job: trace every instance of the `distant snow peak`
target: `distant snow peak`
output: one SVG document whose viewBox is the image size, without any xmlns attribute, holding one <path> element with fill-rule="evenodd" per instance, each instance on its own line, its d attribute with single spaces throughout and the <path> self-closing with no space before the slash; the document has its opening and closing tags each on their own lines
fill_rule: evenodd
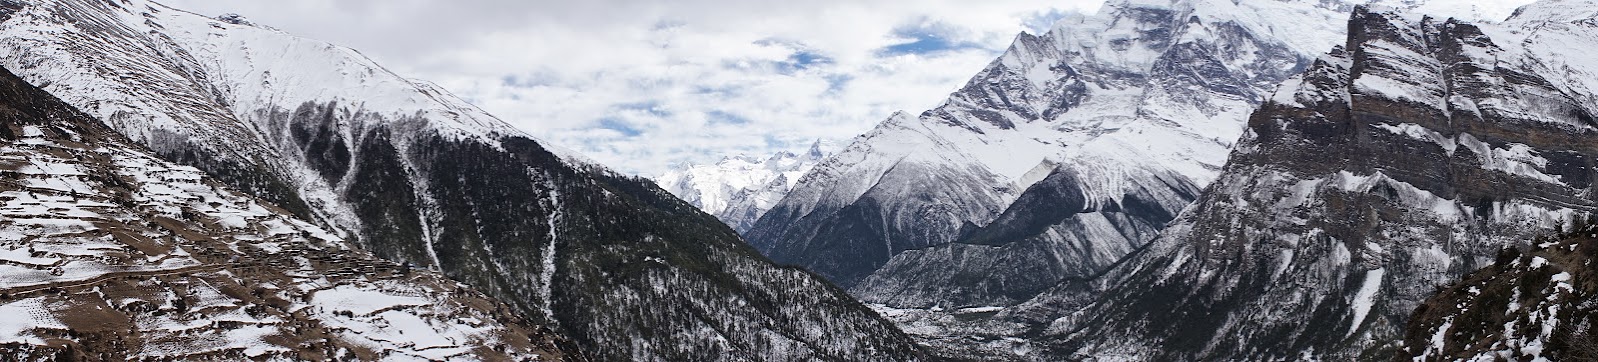
<svg viewBox="0 0 1598 362">
<path fill-rule="evenodd" d="M 1502 22 L 1515 12 L 1517 8 L 1534 2 L 1534 0 L 1500 0 L 1490 1 L 1468 0 L 1376 0 L 1371 4 L 1387 6 L 1399 9 L 1404 9 L 1414 13 L 1424 14 L 1442 19 L 1451 18 L 1475 22 Z"/>
<path fill-rule="evenodd" d="M 657 183 L 668 191 L 708 213 L 714 215 L 741 233 L 747 230 L 763 213 L 774 205 L 812 168 L 828 156 L 836 146 L 834 142 L 817 139 L 803 154 L 781 151 L 764 158 L 746 155 L 727 156 L 717 163 L 705 165 L 682 164 L 670 171 L 656 178 Z"/>
</svg>

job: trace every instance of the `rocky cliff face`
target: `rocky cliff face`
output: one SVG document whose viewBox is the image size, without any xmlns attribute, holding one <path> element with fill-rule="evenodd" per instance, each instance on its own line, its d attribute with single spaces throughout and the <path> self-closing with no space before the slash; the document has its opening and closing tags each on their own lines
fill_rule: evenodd
<svg viewBox="0 0 1598 362">
<path fill-rule="evenodd" d="M 1594 18 L 1598 7 L 1589 2 L 1551 1 L 1528 6 L 1502 24 L 1477 24 L 1386 9 L 1357 8 L 1349 20 L 1347 44 L 1316 60 L 1304 73 L 1283 83 L 1272 98 L 1249 118 L 1248 128 L 1219 178 L 1159 238 L 1098 278 L 1065 283 L 1004 315 L 1041 324 L 1054 353 L 1164 359 L 1389 358 L 1410 312 L 1437 287 L 1491 263 L 1498 251 L 1598 208 L 1593 191 L 1594 161 L 1593 74 L 1598 74 L 1598 58 L 1578 51 L 1598 42 Z"/>
<path fill-rule="evenodd" d="M 618 175 L 521 132 L 436 87 L 397 76 L 351 50 L 258 27 L 233 17 L 210 19 L 145 1 L 37 1 L 0 3 L 0 64 L 172 161 L 200 168 L 224 183 L 273 202 L 342 236 L 383 258 L 441 272 L 512 305 L 513 309 L 566 335 L 600 359 L 650 360 L 713 356 L 728 360 L 911 359 L 917 353 L 901 332 L 844 293 L 803 271 L 775 266 L 745 245 L 732 230 L 645 180 Z"/>
<path fill-rule="evenodd" d="M 142 359 L 377 359 L 584 360 L 569 341 L 522 318 L 505 305 L 434 272 L 411 269 L 358 250 L 341 239 L 280 209 L 217 183 L 198 170 L 165 162 L 89 117 L 0 68 L 0 276 L 0 312 L 6 316 L 0 326 L 0 344 L 9 358 L 81 360 Z"/>
<path fill-rule="evenodd" d="M 780 152 L 764 159 L 745 156 L 728 157 L 712 165 L 686 165 L 655 178 L 656 182 L 669 192 L 721 220 L 740 233 L 746 233 L 758 218 L 776 204 L 797 182 L 799 178 L 830 154 L 832 147 L 831 143 L 817 140 L 803 155 L 786 152 Z"/>
<path fill-rule="evenodd" d="M 801 265 L 846 287 L 866 301 L 900 307 L 1008 305 L 1023 301 L 1063 279 L 1093 275 L 1146 242 L 1216 177 L 1227 151 L 1242 130 L 1245 116 L 1282 80 L 1302 69 L 1317 54 L 1339 42 L 1348 5 L 1332 1 L 1109 1 L 1096 16 L 1069 15 L 1044 35 L 1021 34 L 1007 51 L 940 106 L 919 115 L 897 114 L 818 166 L 747 233 L 750 243 L 777 261 Z"/>
<path fill-rule="evenodd" d="M 1511 247 L 1500 252 L 1492 266 L 1475 272 L 1433 295 L 1416 309 L 1407 323 L 1400 358 L 1430 360 L 1481 360 L 1510 359 L 1592 360 L 1598 357 L 1598 341 L 1592 328 L 1598 314 L 1594 304 L 1598 274 L 1591 265 L 1598 254 L 1598 228 L 1586 227 L 1553 238 L 1540 238 L 1531 242 L 1525 251 Z"/>
</svg>

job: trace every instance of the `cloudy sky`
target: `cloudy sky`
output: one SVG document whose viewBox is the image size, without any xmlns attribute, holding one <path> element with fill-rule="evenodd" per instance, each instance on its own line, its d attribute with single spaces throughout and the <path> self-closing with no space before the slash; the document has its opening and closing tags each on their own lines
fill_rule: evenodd
<svg viewBox="0 0 1598 362">
<path fill-rule="evenodd" d="M 898 109 L 917 113 L 936 105 L 1004 49 L 1019 31 L 1041 31 L 1067 11 L 1095 12 L 1102 0 L 809 0 L 600 0 L 596 1 L 394 0 L 165 0 L 166 4 L 207 15 L 234 13 L 287 32 L 352 47 L 402 75 L 433 81 L 505 120 L 541 138 L 581 152 L 622 172 L 655 176 L 677 162 L 707 163 L 735 154 L 768 155 L 777 151 L 804 151 L 815 139 L 845 140 L 866 131 Z"/>
<path fill-rule="evenodd" d="M 1095 12 L 1103 0 L 530 0 L 157 0 L 205 15 L 234 13 L 290 33 L 353 47 L 401 75 L 433 81 L 505 120 L 545 140 L 579 151 L 622 172 L 653 176 L 680 162 L 710 163 L 730 155 L 764 156 L 779 151 L 802 151 L 816 139 L 847 141 L 899 110 L 917 113 L 935 106 L 1000 53 L 1020 31 L 1039 33 L 1068 11 Z M 1428 0 L 1426 12 L 1500 19 L 1526 0 Z M 1375 0 L 1386 3 L 1407 3 L 1411 0 Z"/>
</svg>

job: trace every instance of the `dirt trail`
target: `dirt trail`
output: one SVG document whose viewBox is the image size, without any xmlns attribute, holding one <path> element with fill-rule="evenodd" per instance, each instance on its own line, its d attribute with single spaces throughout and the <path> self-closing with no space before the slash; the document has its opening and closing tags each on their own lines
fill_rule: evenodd
<svg viewBox="0 0 1598 362">
<path fill-rule="evenodd" d="M 0 289 L 0 293 L 9 296 L 16 296 L 53 288 L 75 288 L 86 287 L 106 282 L 113 279 L 125 277 L 149 277 L 175 275 L 188 273 L 217 271 L 224 269 L 225 265 L 207 264 L 171 269 L 108 272 L 101 275 L 86 279 L 63 281 L 14 287 L 10 288 Z"/>
</svg>

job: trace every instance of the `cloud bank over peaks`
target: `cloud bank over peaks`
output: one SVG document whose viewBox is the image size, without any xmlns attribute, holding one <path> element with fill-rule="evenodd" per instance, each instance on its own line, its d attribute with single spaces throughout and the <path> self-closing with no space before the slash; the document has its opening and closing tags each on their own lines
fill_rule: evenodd
<svg viewBox="0 0 1598 362">
<path fill-rule="evenodd" d="M 1094 12 L 1102 1 L 1009 0 L 980 2 L 949 0 L 894 0 L 867 2 L 828 0 L 806 2 L 698 0 L 673 1 L 619 0 L 575 2 L 469 1 L 287 0 L 269 3 L 240 0 L 170 0 L 169 5 L 209 15 L 238 13 L 262 25 L 355 48 L 402 75 L 432 81 L 507 121 L 542 138 L 579 151 L 622 172 L 656 176 L 677 162 L 711 163 L 727 155 L 802 152 L 816 139 L 844 140 L 862 133 L 897 110 L 917 111 L 933 107 L 995 57 L 1021 31 L 1040 33 L 1061 16 L 1073 11 Z"/>
</svg>

